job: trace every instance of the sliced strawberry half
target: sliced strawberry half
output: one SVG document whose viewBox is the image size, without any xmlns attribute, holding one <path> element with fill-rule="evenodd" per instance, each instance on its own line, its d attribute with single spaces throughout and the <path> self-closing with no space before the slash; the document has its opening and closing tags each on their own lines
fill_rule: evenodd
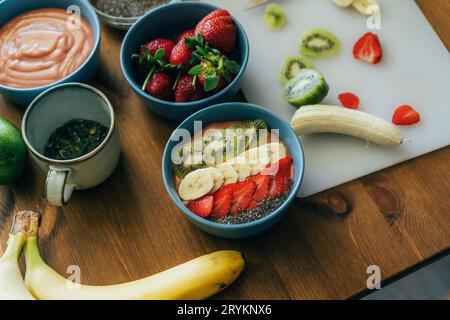
<svg viewBox="0 0 450 320">
<path fill-rule="evenodd" d="M 232 214 L 237 214 L 242 211 L 247 209 L 252 201 L 254 195 L 257 187 L 255 183 L 250 180 L 246 180 L 246 181 L 236 184 L 233 190 L 232 205 L 230 210 Z"/>
<path fill-rule="evenodd" d="M 197 200 L 190 202 L 187 207 L 191 211 L 198 216 L 204 218 L 206 218 L 210 216 L 212 212 L 213 208 L 214 197 L 212 196 L 205 196 Z"/>
<path fill-rule="evenodd" d="M 252 210 L 257 208 L 258 206 L 258 202 L 254 199 L 252 199 L 252 200 L 248 208 L 248 209 Z"/>
<path fill-rule="evenodd" d="M 256 184 L 256 190 L 253 198 L 254 198 L 255 202 L 258 203 L 267 199 L 268 198 L 270 182 L 270 177 L 266 175 L 258 175 L 250 179 Z"/>
<path fill-rule="evenodd" d="M 339 95 L 338 97 L 343 106 L 350 109 L 358 109 L 360 104 L 360 100 L 358 96 L 355 94 L 348 92 L 347 92 Z"/>
<path fill-rule="evenodd" d="M 278 196 L 284 192 L 286 184 L 286 179 L 284 173 L 281 171 L 279 171 L 276 176 L 271 178 L 271 181 L 269 189 L 269 197 L 273 198 Z"/>
<path fill-rule="evenodd" d="M 354 47 L 353 52 L 354 57 L 359 60 L 363 61 L 370 64 L 376 64 L 380 62 L 383 55 L 381 45 L 378 37 L 375 33 L 368 32 L 361 38 L 357 42 Z"/>
<path fill-rule="evenodd" d="M 410 106 L 408 105 L 404 105 L 397 108 L 397 109 L 394 114 L 392 122 L 396 125 L 411 125 L 420 122 L 421 118 L 419 113 Z"/>
<path fill-rule="evenodd" d="M 230 213 L 230 211 L 232 203 L 232 199 L 234 187 L 233 185 L 228 185 L 222 188 L 214 194 L 214 202 L 212 212 L 212 216 L 218 219 L 220 219 L 224 217 Z"/>
</svg>

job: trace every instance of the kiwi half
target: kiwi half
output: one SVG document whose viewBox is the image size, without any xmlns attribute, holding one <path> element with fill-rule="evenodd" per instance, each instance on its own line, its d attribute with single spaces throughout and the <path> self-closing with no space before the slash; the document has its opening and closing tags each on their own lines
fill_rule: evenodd
<svg viewBox="0 0 450 320">
<path fill-rule="evenodd" d="M 268 125 L 267 122 L 261 119 L 257 119 L 255 120 L 246 120 L 242 121 L 231 127 L 229 128 L 236 129 L 254 129 L 258 130 L 263 129 L 268 129 Z"/>
<path fill-rule="evenodd" d="M 283 98 L 290 104 L 296 107 L 300 107 L 306 105 L 313 105 L 321 103 L 325 98 L 329 91 L 329 87 L 323 75 L 316 71 L 311 69 L 302 69 L 295 78 L 287 82 L 283 89 L 282 94 Z"/>
<path fill-rule="evenodd" d="M 328 31 L 320 28 L 314 28 L 304 33 L 300 42 L 300 53 L 306 56 L 314 58 L 323 58 L 333 56 L 339 52 L 340 46 L 340 41 L 335 35 Z"/>
<path fill-rule="evenodd" d="M 263 18 L 264 20 L 265 25 L 271 30 L 275 31 L 280 29 L 285 25 L 286 19 L 285 11 L 283 7 L 279 5 L 275 4 L 271 4 L 266 7 Z"/>
<path fill-rule="evenodd" d="M 290 80 L 296 77 L 300 70 L 307 68 L 310 69 L 314 69 L 313 64 L 309 60 L 304 57 L 298 56 L 292 56 L 285 59 L 280 69 L 279 73 L 279 77 L 280 83 L 284 85 Z"/>
</svg>

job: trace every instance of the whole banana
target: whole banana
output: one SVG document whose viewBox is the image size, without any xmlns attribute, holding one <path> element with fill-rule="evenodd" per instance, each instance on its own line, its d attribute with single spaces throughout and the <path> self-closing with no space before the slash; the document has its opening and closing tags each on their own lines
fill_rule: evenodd
<svg viewBox="0 0 450 320">
<path fill-rule="evenodd" d="M 75 285 L 60 275 L 47 265 L 41 258 L 38 247 L 37 231 L 36 234 L 29 236 L 25 245 L 26 270 L 25 283 L 30 292 L 38 299 L 77 300 L 168 300 L 177 299 L 184 300 L 205 299 L 221 291 L 233 283 L 244 269 L 245 263 L 242 254 L 236 251 L 221 251 L 200 257 L 168 270 L 140 280 L 122 284 L 106 286 L 97 286 Z"/>
<path fill-rule="evenodd" d="M 0 300 L 34 300 L 33 296 L 28 291 L 25 285 L 19 268 L 18 261 L 24 244 L 26 239 L 26 228 L 20 227 L 31 217 L 28 212 L 24 211 L 16 214 L 12 229 L 9 238 L 7 248 L 0 260 Z"/>
<path fill-rule="evenodd" d="M 314 105 L 310 106 L 304 106 L 297 111 L 291 121 L 291 126 L 298 135 L 305 135 L 317 133 L 335 133 L 353 136 L 385 146 L 398 146 L 403 142 L 404 137 L 399 129 L 392 124 L 380 118 L 364 112 L 336 106 L 324 105 Z"/>
</svg>

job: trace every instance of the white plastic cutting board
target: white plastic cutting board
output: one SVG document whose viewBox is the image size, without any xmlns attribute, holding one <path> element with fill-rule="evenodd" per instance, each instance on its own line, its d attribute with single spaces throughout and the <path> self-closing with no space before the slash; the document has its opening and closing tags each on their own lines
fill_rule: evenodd
<svg viewBox="0 0 450 320">
<path fill-rule="evenodd" d="M 403 104 L 411 104 L 422 114 L 422 123 L 401 129 L 410 141 L 397 148 L 385 148 L 350 137 L 329 134 L 301 137 L 306 159 L 305 177 L 299 196 L 304 197 L 330 188 L 443 147 L 450 144 L 450 54 L 413 0 L 379 0 L 381 7 L 381 30 L 376 31 L 380 38 L 384 52 L 384 59 L 378 66 L 367 65 L 355 60 L 352 55 L 353 44 L 368 30 L 365 17 L 350 8 L 343 9 L 336 6 L 329 0 L 277 0 L 286 9 L 289 23 L 281 31 L 273 32 L 266 29 L 262 21 L 264 6 L 250 11 L 243 10 L 247 0 L 207 0 L 209 2 L 227 9 L 238 19 L 247 31 L 251 46 L 250 61 L 243 83 L 243 91 L 248 101 L 271 109 L 289 121 L 296 110 L 281 99 L 278 78 L 278 69 L 286 56 L 298 54 L 298 44 L 301 34 L 312 27 L 320 27 L 333 31 L 342 41 L 342 50 L 338 56 L 321 60 L 312 60 L 317 70 L 324 74 L 331 88 L 325 103 L 338 104 L 338 93 L 349 91 L 357 93 L 361 99 L 361 110 L 374 114 L 390 121 L 396 107 Z"/>
</svg>

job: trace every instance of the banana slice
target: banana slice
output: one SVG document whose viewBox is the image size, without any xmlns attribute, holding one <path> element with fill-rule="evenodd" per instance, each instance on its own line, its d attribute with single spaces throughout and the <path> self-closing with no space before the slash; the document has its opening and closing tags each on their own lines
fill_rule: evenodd
<svg viewBox="0 0 450 320">
<path fill-rule="evenodd" d="M 380 7 L 377 1 L 375 0 L 354 0 L 352 4 L 355 9 L 359 12 L 364 15 L 369 16 L 379 11 Z"/>
<path fill-rule="evenodd" d="M 223 185 L 227 185 L 232 184 L 237 182 L 239 177 L 237 172 L 236 171 L 233 166 L 227 163 L 221 163 L 223 164 L 219 164 L 216 168 L 217 169 L 223 174 L 224 180 Z"/>
<path fill-rule="evenodd" d="M 229 162 L 233 167 L 236 171 L 238 175 L 238 181 L 243 181 L 251 175 L 251 167 L 247 162 L 247 161 L 244 156 L 240 156 L 233 159 Z"/>
<path fill-rule="evenodd" d="M 342 7 L 346 7 L 350 6 L 353 2 L 355 0 L 332 0 L 332 2 L 333 2 L 338 6 Z"/>
<path fill-rule="evenodd" d="M 243 156 L 247 159 L 247 163 L 250 165 L 251 169 L 251 176 L 256 175 L 260 173 L 267 165 L 271 163 L 270 154 L 267 148 L 260 147 L 258 148 L 254 148 L 247 151 Z"/>
<path fill-rule="evenodd" d="M 205 195 L 211 192 L 215 185 L 213 176 L 212 172 L 204 169 L 200 169 L 190 173 L 181 181 L 178 192 L 181 199 L 187 201 L 195 200 L 200 198 Z"/>
<path fill-rule="evenodd" d="M 275 163 L 279 161 L 287 156 L 287 152 L 286 149 L 283 144 L 279 143 L 270 143 L 261 147 L 259 147 L 264 149 L 265 150 L 260 152 L 267 152 L 269 155 L 271 163 Z"/>
<path fill-rule="evenodd" d="M 209 192 L 213 193 L 217 191 L 221 188 L 224 183 L 224 176 L 222 172 L 219 169 L 211 167 L 209 168 L 201 169 L 198 171 L 203 171 L 206 173 L 210 172 L 209 173 L 213 176 L 214 181 L 214 185 L 211 191 Z"/>
</svg>

